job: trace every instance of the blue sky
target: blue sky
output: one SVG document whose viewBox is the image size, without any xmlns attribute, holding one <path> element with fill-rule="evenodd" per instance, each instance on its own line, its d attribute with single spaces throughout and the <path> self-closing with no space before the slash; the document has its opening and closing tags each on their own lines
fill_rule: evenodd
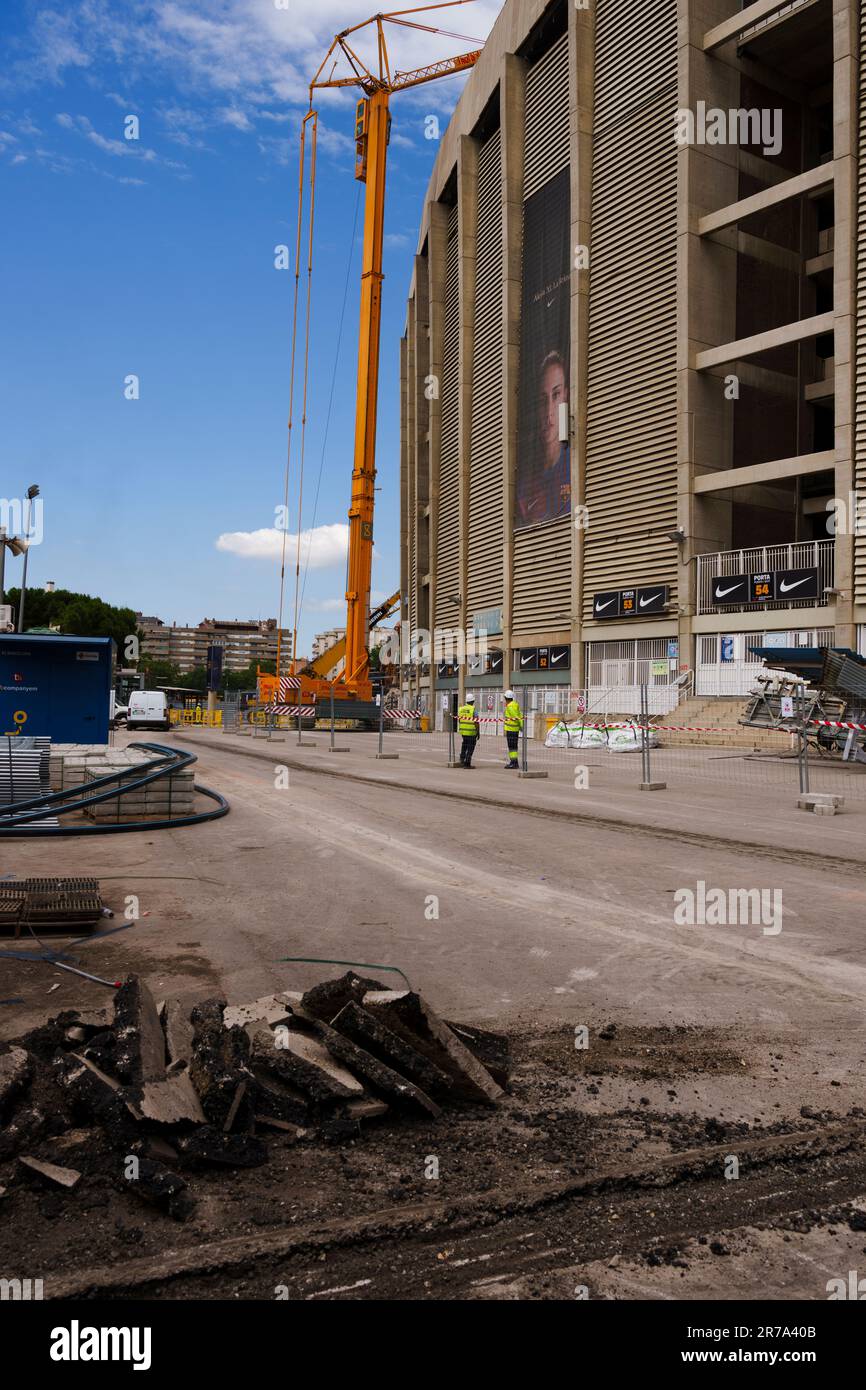
<svg viewBox="0 0 866 1390">
<path fill-rule="evenodd" d="M 274 509 L 282 502 L 286 452 L 293 272 L 274 269 L 274 247 L 287 244 L 294 266 L 298 129 L 308 85 L 335 32 L 370 15 L 370 0 L 250 0 L 77 0 L 57 5 L 8 0 L 0 17 L 0 45 L 8 56 L 0 82 L 0 226 L 4 348 L 0 387 L 0 497 L 13 498 L 38 481 L 44 498 L 44 538 L 30 553 L 29 580 L 89 592 L 181 624 L 218 617 L 276 616 L 279 591 Z M 313 288 L 312 353 L 302 520 L 302 560 L 308 556 L 299 646 L 307 651 L 312 633 L 343 622 L 346 517 L 352 456 L 361 215 L 352 235 L 358 185 L 353 177 L 353 94 L 325 94 L 320 103 L 320 137 Z M 374 599 L 399 585 L 399 341 L 421 207 L 437 144 L 425 137 L 425 117 L 435 113 L 444 129 L 462 80 L 447 79 L 395 97 L 389 167 L 379 425 Z M 472 47 L 457 39 L 392 28 L 391 65 L 408 69 Z M 483 40 L 499 10 L 495 0 L 476 0 L 422 18 Z M 301 384 L 297 378 L 289 537 L 296 536 Z M 294 601 L 294 544 L 290 544 L 284 620 L 290 627 Z M 126 400 L 123 383 L 131 374 L 139 378 L 139 399 Z M 6 585 L 18 584 L 20 562 L 9 558 Z M 128 116 L 139 119 L 138 140 L 124 139 Z M 347 283 L 345 324 L 338 354 L 338 328 Z M 327 441 L 324 426 L 333 382 L 334 395 Z"/>
</svg>

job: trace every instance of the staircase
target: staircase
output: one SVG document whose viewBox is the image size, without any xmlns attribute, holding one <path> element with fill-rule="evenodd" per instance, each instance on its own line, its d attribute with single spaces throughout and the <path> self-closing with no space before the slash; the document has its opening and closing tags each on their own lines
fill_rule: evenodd
<svg viewBox="0 0 866 1390">
<path fill-rule="evenodd" d="M 652 721 L 661 725 L 682 725 L 700 729 L 719 729 L 725 732 L 715 733 L 661 731 L 659 736 L 663 744 L 670 747 L 696 745 L 784 752 L 790 752 L 794 745 L 790 735 L 780 731 L 744 727 L 737 722 L 743 717 L 748 702 L 746 697 L 710 697 L 696 696 L 682 702 L 671 714 Z"/>
</svg>

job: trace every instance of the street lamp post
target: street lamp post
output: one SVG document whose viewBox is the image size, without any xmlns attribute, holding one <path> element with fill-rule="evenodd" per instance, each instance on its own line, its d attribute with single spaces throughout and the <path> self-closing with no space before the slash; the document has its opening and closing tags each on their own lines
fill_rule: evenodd
<svg viewBox="0 0 866 1390">
<path fill-rule="evenodd" d="M 28 548 L 24 552 L 24 563 L 23 567 L 17 629 L 19 633 L 23 632 L 27 575 L 27 570 L 29 550 L 29 536 L 32 516 L 32 504 L 34 499 L 39 496 L 40 490 L 39 485 L 33 484 L 28 489 L 26 495 L 28 503 L 27 518 L 25 533 L 25 538 L 28 544 Z"/>
</svg>

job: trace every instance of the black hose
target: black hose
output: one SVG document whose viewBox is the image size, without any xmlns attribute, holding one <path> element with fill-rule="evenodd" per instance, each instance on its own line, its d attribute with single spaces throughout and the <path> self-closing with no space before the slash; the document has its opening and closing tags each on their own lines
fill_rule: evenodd
<svg viewBox="0 0 866 1390">
<path fill-rule="evenodd" d="M 120 778 L 128 776 L 126 772 L 108 774 L 87 785 L 90 793 L 82 797 L 79 787 L 0 807 L 0 816 L 9 816 L 0 823 L 0 838 L 49 838 L 53 836 L 92 835 L 142 830 L 174 829 L 219 818 L 227 814 L 231 806 L 221 794 L 200 784 L 194 784 L 195 791 L 217 802 L 216 809 L 178 818 L 82 826 L 44 826 L 37 823 L 48 815 L 61 815 L 117 797 L 169 775 L 197 761 L 197 756 L 158 744 L 134 743 L 126 746 L 147 749 L 161 756 L 131 771 L 135 778 L 119 787 Z M 108 783 L 118 784 L 105 791 L 93 791 Z M 64 805 L 63 800 L 72 797 L 79 798 Z"/>
</svg>

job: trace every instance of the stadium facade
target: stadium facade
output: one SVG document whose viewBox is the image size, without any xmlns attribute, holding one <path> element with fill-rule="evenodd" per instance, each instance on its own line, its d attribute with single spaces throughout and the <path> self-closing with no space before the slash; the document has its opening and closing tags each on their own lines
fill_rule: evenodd
<svg viewBox="0 0 866 1390">
<path fill-rule="evenodd" d="M 859 53 L 866 23 L 852 0 L 692 0 L 508 0 L 440 141 L 423 209 L 401 353 L 401 581 L 405 632 L 487 632 L 487 653 L 461 662 L 439 648 L 403 665 L 405 702 L 438 711 L 454 690 L 481 692 L 483 708 L 496 709 L 504 687 L 521 687 L 528 706 L 563 713 L 616 687 L 635 709 L 639 684 L 670 688 L 682 677 L 701 695 L 745 694 L 756 671 L 755 646 L 793 647 L 830 642 L 866 651 L 866 175 L 859 176 L 858 141 L 866 132 L 866 95 Z"/>
</svg>

